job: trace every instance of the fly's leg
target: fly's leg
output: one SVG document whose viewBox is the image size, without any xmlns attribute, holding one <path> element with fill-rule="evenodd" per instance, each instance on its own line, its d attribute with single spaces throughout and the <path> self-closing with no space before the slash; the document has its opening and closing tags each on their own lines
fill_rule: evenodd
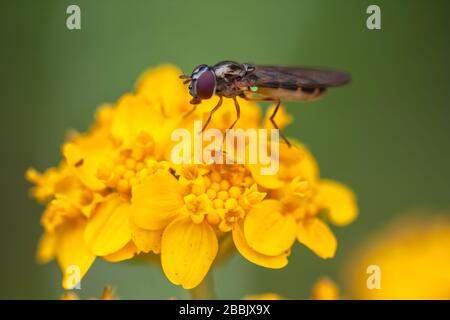
<svg viewBox="0 0 450 320">
<path fill-rule="evenodd" d="M 235 120 L 227 130 L 231 130 L 235 125 L 240 118 L 240 107 L 236 98 L 237 97 L 233 97 L 234 105 L 235 103 L 236 114 L 236 118 Z M 223 141 L 224 139 L 223 143 L 225 146 L 226 142 L 226 136 L 225 134 Z M 225 150 L 223 153 L 227 154 L 226 153 Z"/>
<path fill-rule="evenodd" d="M 281 137 L 285 142 L 288 146 L 289 148 L 292 146 L 288 139 L 284 136 L 283 132 L 279 128 L 274 119 L 279 109 L 282 100 L 268 97 L 258 98 L 250 98 L 244 95 L 240 96 L 246 100 L 253 101 L 273 101 L 271 102 L 277 101 L 276 107 L 275 108 L 270 117 L 270 120 L 275 129 L 279 130 L 279 133 Z"/>
<path fill-rule="evenodd" d="M 196 109 L 197 105 L 193 105 L 192 109 L 183 115 L 183 119 L 189 117 Z"/>
<path fill-rule="evenodd" d="M 219 101 L 217 105 L 211 110 L 207 120 L 202 129 L 201 132 L 203 132 L 206 128 L 211 120 L 213 114 L 220 108 L 222 104 L 223 98 L 222 96 L 219 96 Z"/>
<path fill-rule="evenodd" d="M 282 131 L 281 131 L 276 123 L 274 118 L 275 118 L 277 112 L 278 112 L 281 102 L 279 98 L 276 106 L 271 116 L 270 115 L 270 120 L 273 126 L 278 130 L 279 130 L 279 133 L 282 138 L 288 146 L 289 148 L 291 147 L 291 143 L 289 141 L 284 135 Z"/>
<path fill-rule="evenodd" d="M 237 97 L 233 97 L 234 105 L 235 103 L 236 115 L 236 119 L 228 129 L 229 130 L 231 130 L 235 125 L 240 118 L 240 107 L 236 98 Z"/>
</svg>

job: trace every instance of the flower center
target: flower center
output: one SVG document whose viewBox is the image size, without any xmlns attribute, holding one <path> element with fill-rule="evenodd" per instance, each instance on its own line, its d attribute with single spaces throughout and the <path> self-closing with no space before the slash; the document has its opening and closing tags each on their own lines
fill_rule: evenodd
<svg viewBox="0 0 450 320">
<path fill-rule="evenodd" d="M 97 178 L 101 180 L 110 188 L 122 194 L 130 196 L 132 187 L 141 182 L 144 178 L 160 169 L 167 169 L 167 163 L 154 160 L 154 142 L 151 136 L 145 132 L 141 132 L 137 137 L 133 147 L 127 149 L 119 150 L 119 155 L 112 166 L 100 166 L 97 172 Z"/>
<path fill-rule="evenodd" d="M 205 220 L 223 232 L 231 231 L 233 225 L 245 216 L 245 211 L 252 204 L 262 200 L 262 198 L 257 196 L 255 190 L 256 186 L 248 171 L 242 166 L 235 166 L 215 165 L 209 172 L 190 181 L 190 194 L 184 198 L 186 209 L 195 223 L 200 223 Z M 183 176 L 188 180 L 189 177 Z"/>
</svg>

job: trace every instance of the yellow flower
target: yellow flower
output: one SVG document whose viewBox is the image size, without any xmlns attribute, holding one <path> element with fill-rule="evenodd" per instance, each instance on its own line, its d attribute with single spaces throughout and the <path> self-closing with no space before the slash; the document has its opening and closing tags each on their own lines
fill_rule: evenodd
<svg viewBox="0 0 450 320">
<path fill-rule="evenodd" d="M 313 287 L 312 294 L 312 298 L 316 300 L 338 300 L 340 296 L 339 291 L 339 289 L 335 282 L 328 278 L 324 277 L 323 277 L 316 282 Z"/>
<path fill-rule="evenodd" d="M 286 258 L 288 251 L 268 257 L 256 252 L 249 247 L 242 235 L 241 224 L 246 212 L 240 203 L 245 202 L 249 203 L 248 196 L 251 192 L 258 193 L 248 170 L 239 165 L 210 165 L 208 173 L 198 177 L 193 177 L 188 170 L 181 171 L 188 174 L 182 178 L 178 179 L 166 170 L 161 170 L 148 177 L 133 189 L 132 206 L 132 222 L 141 228 L 151 231 L 163 230 L 161 246 L 161 261 L 163 269 L 169 279 L 176 284 L 180 284 L 185 288 L 192 288 L 199 284 L 209 270 L 218 250 L 218 239 L 222 239 L 226 233 L 232 231 L 235 245 L 242 255 L 256 263 L 263 264 L 268 267 L 277 268 L 283 267 L 287 262 Z M 252 196 L 247 208 L 262 200 L 262 197 Z"/>
<path fill-rule="evenodd" d="M 296 239 L 309 248 L 322 258 L 330 258 L 334 256 L 337 246 L 337 241 L 331 230 L 318 214 L 324 213 L 328 220 L 337 225 L 345 225 L 353 221 L 357 215 L 357 209 L 354 195 L 349 189 L 340 183 L 319 178 L 318 166 L 310 152 L 301 144 L 295 142 L 293 150 L 284 145 L 280 145 L 280 169 L 278 174 L 273 176 L 261 176 L 253 165 L 251 169 L 256 182 L 268 189 L 268 199 L 253 207 L 245 219 L 244 226 L 244 233 L 249 245 L 258 252 L 268 255 L 277 255 L 291 247 Z"/>
<path fill-rule="evenodd" d="M 450 299 L 450 219 L 448 215 L 431 217 L 425 216 L 407 216 L 396 219 L 387 229 L 376 234 L 370 242 L 360 248 L 359 253 L 348 265 L 346 276 L 348 280 L 349 293 L 352 298 L 361 299 Z M 367 286 L 376 283 L 371 281 L 370 277 L 379 277 L 379 288 Z M 375 266 L 378 268 L 367 270 L 371 266 Z"/>
<path fill-rule="evenodd" d="M 178 77 L 181 72 L 176 67 L 165 65 L 147 72 L 139 79 L 136 92 L 124 95 L 116 104 L 101 106 L 97 111 L 94 123 L 87 132 L 71 135 L 62 147 L 63 159 L 58 167 L 51 168 L 41 174 L 30 168 L 26 177 L 35 184 L 31 194 L 46 206 L 41 222 L 45 230 L 38 249 L 38 259 L 44 263 L 56 257 L 63 273 L 63 287 L 69 288 L 67 268 L 72 265 L 79 265 L 83 277 L 97 256 L 109 262 L 116 262 L 130 259 L 139 254 L 160 254 L 163 271 L 171 282 L 188 289 L 197 286 L 203 279 L 213 264 L 222 244 L 233 242 L 238 252 L 248 260 L 261 266 L 276 269 L 286 266 L 295 239 L 307 246 L 323 258 L 333 257 L 337 242 L 326 221 L 342 226 L 350 223 L 357 215 L 356 203 L 352 192 L 340 183 L 319 179 L 318 165 L 306 147 L 296 142 L 292 149 L 281 143 L 279 170 L 276 175 L 261 175 L 261 164 L 220 164 L 213 161 L 197 164 L 177 164 L 172 162 L 171 152 L 176 145 L 171 136 L 175 129 L 185 128 L 192 139 L 196 136 L 194 120 L 206 120 L 217 99 L 210 99 L 197 106 L 189 116 L 184 115 L 192 108 L 187 88 Z M 261 118 L 261 108 L 256 104 L 239 98 L 241 117 L 235 128 L 268 128 L 268 121 Z M 230 99 L 224 99 L 223 105 L 214 115 L 208 127 L 218 129 L 223 133 L 236 119 L 234 102 Z M 226 157 L 238 157 L 233 150 L 214 150 L 214 154 Z M 283 127 L 291 118 L 282 110 L 277 119 Z"/>
<path fill-rule="evenodd" d="M 41 175 L 31 169 L 27 172 L 28 178 L 36 183 L 34 193 L 37 198 L 42 201 L 53 195 L 53 199 L 49 201 L 42 217 L 41 222 L 45 231 L 39 242 L 37 257 L 39 262 L 44 263 L 56 258 L 60 267 L 63 272 L 63 287 L 67 288 L 71 286 L 67 281 L 68 272 L 66 272 L 70 266 L 77 265 L 80 269 L 81 278 L 88 270 L 94 261 L 95 257 L 86 246 L 84 240 L 83 235 L 87 219 L 94 207 L 102 198 L 100 195 L 96 195 L 90 190 L 84 186 L 74 174 L 70 172 L 65 164 L 61 164 L 58 168 L 52 168 Z"/>
</svg>

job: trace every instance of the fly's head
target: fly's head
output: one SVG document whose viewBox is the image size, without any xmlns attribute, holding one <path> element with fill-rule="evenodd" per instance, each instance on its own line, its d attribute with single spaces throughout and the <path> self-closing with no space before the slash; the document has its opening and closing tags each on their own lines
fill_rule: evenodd
<svg viewBox="0 0 450 320">
<path fill-rule="evenodd" d="M 186 83 L 190 82 L 189 89 L 190 94 L 192 97 L 191 104 L 200 104 L 202 100 L 211 98 L 215 93 L 217 83 L 215 74 L 212 68 L 204 64 L 198 66 L 192 71 L 191 75 L 181 75 L 180 78 L 182 79 L 186 79 L 185 82 Z"/>
</svg>

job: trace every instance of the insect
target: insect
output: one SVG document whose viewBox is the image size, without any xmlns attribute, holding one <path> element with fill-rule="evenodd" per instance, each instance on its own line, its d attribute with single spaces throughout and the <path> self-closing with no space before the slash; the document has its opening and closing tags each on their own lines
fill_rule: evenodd
<svg viewBox="0 0 450 320">
<path fill-rule="evenodd" d="M 232 129 L 240 118 L 240 107 L 236 97 L 254 101 L 271 101 L 277 103 L 270 117 L 270 121 L 275 128 L 279 129 L 274 119 L 279 109 L 281 101 L 311 101 L 320 98 L 325 92 L 327 88 L 343 85 L 350 82 L 351 77 L 348 73 L 330 70 L 295 67 L 261 66 L 245 63 L 241 64 L 233 61 L 223 61 L 211 66 L 203 64 L 196 67 L 190 75 L 180 75 L 180 79 L 185 79 L 184 83 L 190 83 L 189 90 L 192 97 L 190 103 L 195 106 L 185 116 L 190 115 L 201 101 L 217 95 L 219 100 L 216 106 L 211 110 L 202 130 L 207 127 L 213 115 L 221 106 L 224 97 L 233 99 L 236 110 L 236 119 L 228 129 Z M 287 144 L 291 147 L 290 143 L 280 130 L 280 135 Z"/>
</svg>

